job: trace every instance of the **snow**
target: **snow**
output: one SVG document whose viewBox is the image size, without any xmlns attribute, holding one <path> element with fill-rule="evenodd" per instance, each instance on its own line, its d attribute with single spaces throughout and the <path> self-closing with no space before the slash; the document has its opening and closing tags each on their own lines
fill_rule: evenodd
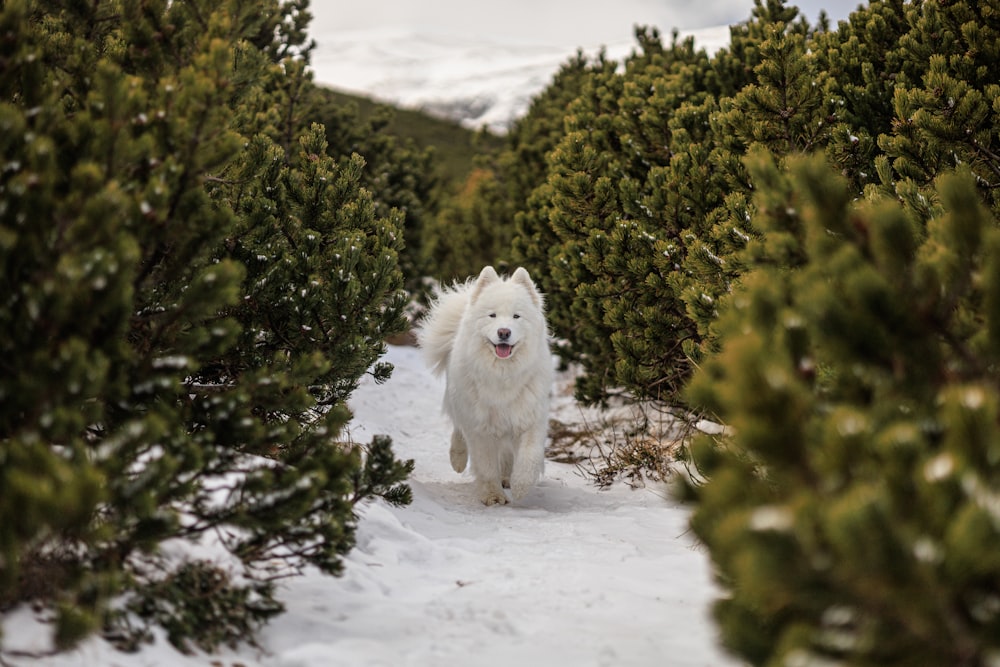
<svg viewBox="0 0 1000 667">
<path fill-rule="evenodd" d="M 317 83 L 409 108 L 421 109 L 433 114 L 458 121 L 470 128 L 488 127 L 495 132 L 504 132 L 514 120 L 526 112 L 533 98 L 549 84 L 557 71 L 579 50 L 592 59 L 603 49 L 610 59 L 620 61 L 635 49 L 634 39 L 623 39 L 613 43 L 577 47 L 498 42 L 488 37 L 484 38 L 418 33 L 402 28 L 377 28 L 332 33 L 318 33 L 318 46 L 312 57 L 312 67 Z M 695 35 L 698 45 L 713 51 L 728 43 L 729 33 L 727 25 L 684 33 Z"/>
<path fill-rule="evenodd" d="M 485 508 L 476 498 L 470 477 L 452 472 L 448 458 L 449 423 L 439 410 L 445 386 L 428 372 L 416 348 L 392 346 L 384 360 L 396 365 L 391 379 L 380 386 L 368 377 L 352 396 L 351 438 L 364 444 L 375 434 L 391 435 L 398 458 L 414 458 L 413 504 L 395 509 L 379 499 L 362 507 L 355 549 L 346 556 L 344 576 L 335 578 L 308 571 L 303 576 L 282 580 L 279 595 L 287 610 L 259 632 L 259 648 L 243 646 L 213 655 L 182 656 L 162 638 L 136 654 L 119 653 L 97 637 L 68 653 L 34 660 L 10 652 L 39 652 L 48 647 L 48 628 L 23 607 L 6 618 L 3 657 L 15 665 L 149 667 L 240 664 L 249 667 L 423 666 L 474 665 L 481 667 L 518 665 L 633 666 L 669 664 L 675 667 L 722 667 L 739 664 L 717 648 L 708 608 L 718 592 L 711 579 L 709 560 L 688 532 L 688 510 L 669 499 L 667 487 L 657 484 L 634 490 L 621 483 L 600 491 L 575 465 L 547 461 L 544 479 L 519 503 Z M 569 395 L 570 378 L 562 373 L 554 384 L 554 417 L 564 422 L 594 419 L 594 412 L 580 409 Z M 204 544 L 198 547 L 198 556 L 214 552 Z"/>
<path fill-rule="evenodd" d="M 413 32 L 407 28 L 378 27 L 333 33 L 317 32 L 318 47 L 312 55 L 312 67 L 317 83 L 409 108 L 421 109 L 438 116 L 455 120 L 473 129 L 485 126 L 496 132 L 504 132 L 514 120 L 526 112 L 532 99 L 548 85 L 560 67 L 576 53 L 576 47 L 500 42 L 489 36 L 481 38 Z M 610 59 L 620 61 L 636 48 L 633 39 L 623 39 L 614 43 L 580 48 L 587 57 L 596 57 L 602 46 Z M 698 43 L 712 50 L 729 42 L 728 26 L 697 30 Z"/>
</svg>

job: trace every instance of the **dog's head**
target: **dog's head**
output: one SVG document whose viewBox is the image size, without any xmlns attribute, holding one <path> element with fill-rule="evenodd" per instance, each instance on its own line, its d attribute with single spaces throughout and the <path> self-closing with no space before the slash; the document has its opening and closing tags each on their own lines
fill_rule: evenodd
<svg viewBox="0 0 1000 667">
<path fill-rule="evenodd" d="M 543 298 L 534 285 L 527 271 L 523 267 L 516 270 L 509 279 L 501 279 L 492 266 L 486 266 L 477 277 L 470 296 L 469 313 L 473 320 L 474 328 L 482 337 L 498 360 L 513 359 L 526 342 L 534 345 L 546 335 Z"/>
</svg>

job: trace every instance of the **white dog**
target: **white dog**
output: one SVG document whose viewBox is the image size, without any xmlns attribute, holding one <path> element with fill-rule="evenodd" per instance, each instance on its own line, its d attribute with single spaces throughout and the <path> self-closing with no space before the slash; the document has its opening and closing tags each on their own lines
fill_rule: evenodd
<svg viewBox="0 0 1000 667">
<path fill-rule="evenodd" d="M 470 461 L 481 501 L 487 505 L 508 503 L 503 487 L 508 485 L 514 500 L 522 498 L 542 475 L 553 372 L 543 300 L 525 268 L 518 268 L 509 279 L 501 279 L 490 265 L 474 280 L 441 291 L 417 337 L 435 375 L 446 374 L 445 410 L 454 424 L 449 458 L 455 471 L 462 472 Z"/>
</svg>

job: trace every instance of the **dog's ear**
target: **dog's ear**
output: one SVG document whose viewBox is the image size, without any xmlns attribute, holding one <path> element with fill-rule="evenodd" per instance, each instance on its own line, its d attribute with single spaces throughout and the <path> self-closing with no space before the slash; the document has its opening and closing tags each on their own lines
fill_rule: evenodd
<svg viewBox="0 0 1000 667">
<path fill-rule="evenodd" d="M 485 285 L 500 280 L 499 276 L 493 266 L 486 266 L 481 271 L 477 278 L 477 282 Z"/>
<path fill-rule="evenodd" d="M 543 297 L 537 290 L 527 270 L 523 267 L 519 267 L 515 271 L 511 278 L 511 282 L 519 283 L 527 289 L 534 303 L 539 307 L 543 307 Z"/>
<path fill-rule="evenodd" d="M 481 271 L 475 282 L 470 299 L 474 302 L 483 289 L 490 284 L 500 281 L 500 277 L 492 266 L 486 266 Z"/>
</svg>

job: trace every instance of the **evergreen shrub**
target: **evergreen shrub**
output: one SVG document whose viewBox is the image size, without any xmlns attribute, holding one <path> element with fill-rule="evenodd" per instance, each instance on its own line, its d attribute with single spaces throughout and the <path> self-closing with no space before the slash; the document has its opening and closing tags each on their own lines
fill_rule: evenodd
<svg viewBox="0 0 1000 667">
<path fill-rule="evenodd" d="M 726 435 L 699 438 L 692 451 L 706 482 L 687 488 L 697 503 L 691 526 L 710 551 L 726 595 L 714 608 L 725 646 L 753 664 L 987 665 L 1000 654 L 1000 561 L 994 551 L 1000 537 L 995 490 L 1000 483 L 997 366 L 1000 356 L 1000 226 L 982 202 L 968 169 L 938 178 L 927 223 L 895 201 L 880 197 L 853 204 L 847 184 L 818 159 L 792 161 L 788 175 L 780 175 L 774 162 L 763 158 L 751 165 L 757 179 L 778 183 L 772 194 L 758 193 L 759 224 L 765 240 L 748 248 L 750 267 L 721 315 L 722 347 L 695 376 L 689 388 L 691 400 L 712 409 L 728 427 Z"/>
<path fill-rule="evenodd" d="M 402 216 L 365 186 L 363 158 L 331 151 L 324 128 L 309 121 L 314 91 L 308 72 L 308 1 L 106 0 L 95 2 L 9 0 L 0 7 L 0 276 L 0 597 L 0 608 L 33 598 L 55 610 L 55 645 L 66 648 L 110 620 L 108 602 L 117 596 L 140 601 L 130 607 L 170 629 L 171 641 L 184 646 L 187 636 L 202 648 L 237 637 L 277 606 L 273 599 L 245 606 L 239 586 L 224 577 L 210 580 L 232 604 L 204 605 L 197 598 L 209 572 L 201 564 L 169 561 L 160 547 L 167 541 L 215 537 L 259 594 L 268 597 L 267 578 L 276 562 L 292 573 L 310 565 L 335 575 L 353 542 L 356 503 L 374 496 L 408 503 L 404 480 L 413 464 L 394 459 L 387 438 L 365 448 L 337 441 L 349 414 L 344 403 L 366 371 L 383 381 L 392 369 L 378 362 L 386 337 L 403 329 Z M 186 591 L 189 579 L 202 582 L 169 610 L 144 605 L 164 591 Z M 211 626 L 238 628 L 215 635 Z"/>
</svg>

